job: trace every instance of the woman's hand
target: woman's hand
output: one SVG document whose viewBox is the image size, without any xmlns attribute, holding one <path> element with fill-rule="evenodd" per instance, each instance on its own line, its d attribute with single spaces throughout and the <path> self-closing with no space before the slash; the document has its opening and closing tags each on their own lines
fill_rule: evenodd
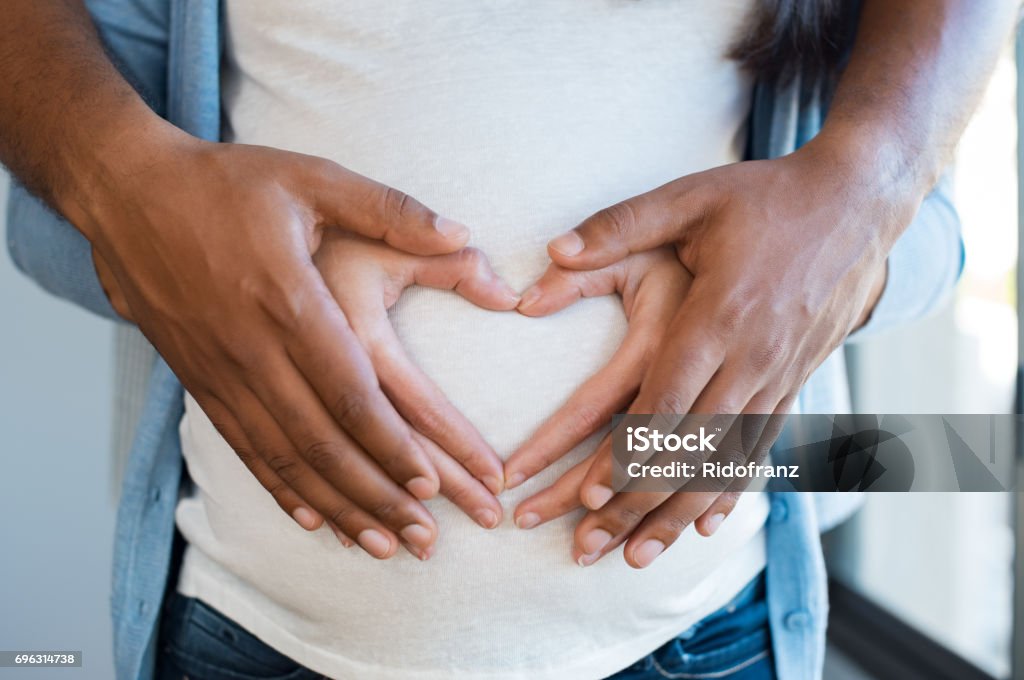
<svg viewBox="0 0 1024 680">
<path fill-rule="evenodd" d="M 412 425 L 417 439 L 439 473 L 440 492 L 484 528 L 495 528 L 501 520 L 502 509 L 494 494 L 501 488 L 502 465 L 498 456 L 477 431 L 408 356 L 395 333 L 387 314 L 405 289 L 413 285 L 452 290 L 482 308 L 505 312 L 515 308 L 521 298 L 492 271 L 486 257 L 479 251 L 468 247 L 455 253 L 430 257 L 409 255 L 380 242 L 334 232 L 326 234 L 314 261 L 370 360 L 382 388 L 402 417 Z M 355 512 L 355 518 L 331 518 L 344 536 L 356 536 L 368 527 L 384 534 L 385 528 L 364 513 Z M 367 498 L 367 503 L 385 503 L 386 499 Z"/>
<path fill-rule="evenodd" d="M 524 293 L 518 311 L 529 316 L 548 315 L 566 307 L 582 297 L 593 297 L 618 293 L 622 298 L 629 326 L 622 344 L 607 365 L 585 382 L 556 413 L 539 428 L 505 463 L 506 485 L 510 488 L 517 486 L 560 458 L 593 433 L 606 426 L 614 414 L 627 408 L 635 396 L 644 377 L 652 368 L 652 359 L 670 327 L 673 316 L 688 293 L 692 278 L 680 264 L 671 248 L 658 248 L 628 257 L 605 268 L 589 271 L 574 271 L 552 264 L 542 278 Z M 596 452 L 572 468 L 551 486 L 520 503 L 515 512 L 516 525 L 527 530 L 581 507 L 581 483 L 599 470 L 602 492 L 610 498 L 611 455 L 608 436 Z M 584 557 L 596 551 L 590 549 L 596 519 L 591 512 L 577 527 L 573 549 L 574 560 L 589 564 Z M 609 536 L 606 552 L 629 536 L 628 532 L 620 531 L 614 546 Z M 627 501 L 647 494 L 632 492 L 618 497 Z"/>
</svg>

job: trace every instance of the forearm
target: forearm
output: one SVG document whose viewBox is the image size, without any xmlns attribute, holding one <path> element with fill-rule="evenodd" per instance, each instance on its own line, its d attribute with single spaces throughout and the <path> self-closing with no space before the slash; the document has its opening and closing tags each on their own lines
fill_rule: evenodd
<svg viewBox="0 0 1024 680">
<path fill-rule="evenodd" d="M 842 76 L 819 140 L 841 149 L 849 164 L 871 168 L 893 199 L 908 198 L 915 207 L 935 183 L 950 159 L 955 145 L 978 102 L 1016 18 L 1020 0 L 865 0 L 851 59 Z M 892 242 L 898 233 L 887 235 Z"/>
<path fill-rule="evenodd" d="M 0 160 L 33 192 L 67 217 L 92 241 L 95 227 L 86 207 L 98 184 L 108 182 L 119 173 L 127 172 L 127 159 L 139 156 L 140 141 L 158 130 L 165 135 L 169 126 L 153 113 L 107 58 L 87 11 L 79 0 L 40 2 L 33 0 L 10 0 L 5 7 L 5 21 L 0 26 L 0 79 L 9 85 L 7 94 L 0 101 Z"/>
</svg>

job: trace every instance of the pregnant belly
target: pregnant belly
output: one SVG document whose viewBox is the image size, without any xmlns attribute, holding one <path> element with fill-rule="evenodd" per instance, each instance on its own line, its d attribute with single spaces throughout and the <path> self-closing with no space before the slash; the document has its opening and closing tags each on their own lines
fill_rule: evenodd
<svg viewBox="0 0 1024 680">
<path fill-rule="evenodd" d="M 426 503 L 441 528 L 435 556 L 424 564 L 404 552 L 384 563 L 354 549 L 344 550 L 326 529 L 310 534 L 299 529 L 243 467 L 190 397 L 181 429 L 183 450 L 198 493 L 178 504 L 178 525 L 190 544 L 178 589 L 207 600 L 281 648 L 297 640 L 325 661 L 425 669 L 473 666 L 480 673 L 515 662 L 520 668 L 542 667 L 569 653 L 591 654 L 630 642 L 622 658 L 640 654 L 637 644 L 656 647 L 702 612 L 702 604 L 715 601 L 722 581 L 707 578 L 724 559 L 757 532 L 765 512 L 755 508 L 749 522 L 733 519 L 712 539 L 701 539 L 691 532 L 651 568 L 640 572 L 628 568 L 618 553 L 585 570 L 571 562 L 570 547 L 579 511 L 528 532 L 513 528 L 511 509 L 594 449 L 601 435 L 592 436 L 558 464 L 523 486 L 501 495 L 506 517 L 500 528 L 485 532 L 443 498 Z M 446 292 L 412 288 L 391 312 L 392 322 L 411 356 L 505 458 L 587 378 L 604 364 L 618 346 L 627 325 L 617 296 L 586 300 L 546 320 L 481 310 Z"/>
<path fill-rule="evenodd" d="M 481 309 L 448 292 L 416 288 L 407 291 L 390 313 L 396 332 L 415 363 L 431 377 L 451 401 L 474 425 L 504 459 L 568 399 L 577 387 L 606 363 L 624 338 L 627 323 L 618 296 L 584 300 L 548 318 L 528 318 L 514 312 L 498 313 Z"/>
</svg>

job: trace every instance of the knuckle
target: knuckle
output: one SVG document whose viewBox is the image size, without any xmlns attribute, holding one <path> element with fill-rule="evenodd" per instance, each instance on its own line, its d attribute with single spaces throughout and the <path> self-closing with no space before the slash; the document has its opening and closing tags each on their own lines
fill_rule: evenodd
<svg viewBox="0 0 1024 680">
<path fill-rule="evenodd" d="M 420 404 L 415 407 L 408 416 L 418 432 L 435 442 L 444 438 L 450 431 L 449 422 L 435 406 L 430 404 Z"/>
<path fill-rule="evenodd" d="M 750 360 L 752 368 L 759 371 L 765 371 L 785 359 L 789 354 L 789 344 L 782 337 L 771 337 L 761 343 L 751 352 Z"/>
<path fill-rule="evenodd" d="M 309 444 L 304 448 L 302 458 L 315 470 L 322 475 L 336 469 L 339 464 L 343 461 L 344 457 L 332 443 L 324 441 L 317 441 Z"/>
<path fill-rule="evenodd" d="M 739 296 L 735 296 L 725 301 L 724 301 L 718 309 L 716 315 L 717 326 L 720 334 L 727 337 L 735 334 L 742 329 L 747 313 L 747 305 Z"/>
<path fill-rule="evenodd" d="M 654 410 L 656 414 L 674 414 L 683 415 L 687 412 L 688 406 L 682 393 L 677 389 L 666 389 L 655 399 Z"/>
<path fill-rule="evenodd" d="M 669 537 L 673 539 L 677 537 L 692 523 L 693 519 L 689 513 L 685 512 L 672 512 L 659 519 L 657 524 L 660 532 L 663 536 Z"/>
<path fill-rule="evenodd" d="M 417 201 L 407 194 L 391 187 L 385 187 L 383 193 L 383 216 L 388 224 L 395 224 L 420 215 L 422 211 L 422 207 Z"/>
<path fill-rule="evenodd" d="M 397 520 L 400 514 L 401 509 L 398 503 L 390 499 L 381 499 L 371 504 L 369 510 L 372 515 L 387 523 L 391 523 Z"/>
<path fill-rule="evenodd" d="M 257 461 L 258 458 L 254 451 L 246 447 L 240 447 L 234 449 L 237 457 L 246 467 L 252 470 L 254 465 Z"/>
<path fill-rule="evenodd" d="M 252 309 L 262 311 L 280 327 L 290 329 L 299 325 L 311 301 L 311 288 L 305 285 L 297 285 L 301 277 L 295 273 L 284 275 L 266 271 L 241 277 L 239 284 L 242 304 Z"/>
<path fill-rule="evenodd" d="M 608 423 L 603 410 L 589 403 L 576 405 L 571 419 L 568 424 L 571 433 L 575 439 L 582 439 L 587 437 Z"/>
<path fill-rule="evenodd" d="M 718 459 L 722 464 L 727 465 L 731 464 L 739 467 L 745 465 L 748 459 L 743 450 L 734 446 L 730 446 L 727 450 L 721 450 Z M 726 484 L 724 480 L 714 480 L 720 485 Z"/>
<path fill-rule="evenodd" d="M 346 431 L 359 431 L 363 426 L 370 411 L 366 396 L 356 391 L 346 389 L 335 399 L 331 413 L 339 425 Z"/>
<path fill-rule="evenodd" d="M 353 517 L 354 509 L 350 506 L 346 504 L 342 504 L 334 507 L 328 514 L 329 520 L 336 526 L 341 529 L 347 526 L 349 520 Z"/>
<path fill-rule="evenodd" d="M 284 454 L 274 454 L 267 457 L 265 461 L 272 471 L 276 473 L 280 478 L 287 481 L 296 478 L 298 471 L 297 462 L 295 458 L 292 454 L 286 453 Z"/>
<path fill-rule="evenodd" d="M 331 160 L 322 157 L 314 156 L 302 158 L 302 160 L 311 173 L 313 178 L 322 181 L 329 181 L 340 176 L 343 170 L 342 166 Z"/>
<path fill-rule="evenodd" d="M 623 237 L 635 232 L 637 224 L 637 217 L 635 211 L 629 203 L 624 201 L 605 208 L 598 212 L 596 216 L 598 223 L 604 225 L 614 237 Z"/>
<path fill-rule="evenodd" d="M 407 458 L 410 451 L 419 451 L 418 446 L 410 434 L 405 434 L 397 444 L 370 452 L 373 457 L 382 468 L 386 470 L 393 471 L 401 467 Z"/>
<path fill-rule="evenodd" d="M 276 479 L 263 484 L 265 488 L 278 502 L 283 508 L 285 504 L 283 495 L 289 487 L 279 478 Z"/>
<path fill-rule="evenodd" d="M 469 504 L 474 495 L 472 489 L 468 484 L 462 483 L 450 483 L 445 486 L 444 495 L 450 502 L 459 507 Z"/>
<path fill-rule="evenodd" d="M 473 247 L 467 247 L 458 252 L 459 261 L 466 267 L 475 271 L 482 268 L 486 262 L 486 258 L 483 252 L 477 248 Z"/>
<path fill-rule="evenodd" d="M 613 522 L 616 524 L 620 531 L 634 527 L 640 523 L 647 514 L 643 511 L 636 507 L 625 505 L 616 509 L 612 516 Z"/>
<path fill-rule="evenodd" d="M 483 252 L 475 248 L 465 248 L 455 254 L 456 259 L 455 263 L 459 274 L 459 284 L 455 289 L 460 289 L 461 284 L 475 280 L 482 280 L 486 279 L 489 273 L 489 269 L 487 259 Z"/>
<path fill-rule="evenodd" d="M 740 403 L 736 397 L 730 396 L 724 396 L 719 398 L 712 403 L 707 413 L 719 415 L 729 415 L 740 414 L 745 404 Z"/>
</svg>

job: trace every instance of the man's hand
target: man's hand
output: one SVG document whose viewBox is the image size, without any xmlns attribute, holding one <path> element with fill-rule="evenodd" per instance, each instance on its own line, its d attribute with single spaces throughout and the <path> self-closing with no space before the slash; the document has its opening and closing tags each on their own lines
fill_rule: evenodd
<svg viewBox="0 0 1024 680">
<path fill-rule="evenodd" d="M 679 263 L 695 276 L 688 292 L 678 303 L 662 342 L 655 353 L 629 413 L 686 414 L 785 414 L 811 372 L 868 316 L 885 283 L 885 250 L 873 229 L 883 220 L 909 220 L 907 212 L 887 210 L 841 176 L 815 146 L 805 149 L 779 160 L 739 163 L 688 176 L 606 209 L 549 245 L 550 255 L 559 265 L 585 271 L 611 265 L 629 255 L 670 244 Z M 625 558 L 634 566 L 646 566 L 677 538 L 682 528 L 697 520 L 700 532 L 710 534 L 733 509 L 737 493 L 623 494 L 612 498 L 610 445 L 605 441 L 579 483 L 581 501 L 593 512 L 581 522 L 577 545 L 581 563 L 590 564 L 629 537 Z"/>
<path fill-rule="evenodd" d="M 452 290 L 480 307 L 497 311 L 513 310 L 521 298 L 492 271 L 484 254 L 470 247 L 451 254 L 428 257 L 410 255 L 373 240 L 332 232 L 326 233 L 314 260 L 371 362 L 384 391 L 401 414 L 415 429 L 414 435 L 434 465 L 440 477 L 440 491 L 481 526 L 494 529 L 501 520 L 502 509 L 494 495 L 502 477 L 502 462 L 480 434 L 406 354 L 387 316 L 387 310 L 396 303 L 403 290 L 413 285 Z M 349 527 L 341 533 L 356 535 Z M 478 480 L 488 480 L 487 487 Z"/>
<path fill-rule="evenodd" d="M 553 262 L 572 270 L 593 270 L 611 265 L 628 255 L 671 243 L 678 259 L 696 277 L 645 377 L 631 413 L 784 414 L 811 373 L 869 315 L 885 284 L 887 255 L 946 163 L 977 101 L 1019 7 L 1019 0 L 978 3 L 965 0 L 866 0 L 853 52 L 834 96 L 823 131 L 803 149 L 778 160 L 740 163 L 692 175 L 606 209 L 548 245 Z M 642 525 L 631 531 L 625 558 L 636 567 L 648 564 L 676 538 L 679 527 L 695 518 L 698 506 L 652 515 L 636 507 L 615 509 L 634 518 L 606 530 L 600 521 L 586 527 L 590 539 L 582 545 L 581 563 L 591 563 L 620 542 L 628 526 L 647 516 Z M 594 464 L 582 480 L 581 499 L 593 511 L 613 506 L 608 471 Z M 722 494 L 700 516 L 722 521 L 734 502 L 733 494 Z"/>
<path fill-rule="evenodd" d="M 342 525 L 357 511 L 373 516 L 421 553 L 432 545 L 437 530 L 419 500 L 436 494 L 440 482 L 429 455 L 383 393 L 366 354 L 312 262 L 324 229 L 338 229 L 378 239 L 415 254 L 434 255 L 460 250 L 469 238 L 465 227 L 438 217 L 409 197 L 320 159 L 271 149 L 200 142 L 157 117 L 109 62 L 82 1 L 41 3 L 30 0 L 10 0 L 0 27 L 0 77 L 12 92 L 0 101 L 0 160 L 30 189 L 68 219 L 89 240 L 119 286 L 126 309 L 260 481 L 274 491 L 290 490 L 309 505 L 295 507 L 293 517 L 307 529 L 317 528 L 325 516 Z M 396 542 L 369 531 L 356 537 L 373 556 L 387 557 L 396 551 Z M 500 491 L 500 480 L 484 480 Z"/>
<path fill-rule="evenodd" d="M 885 283 L 885 254 L 854 222 L 865 217 L 898 219 L 903 216 L 867 212 L 871 206 L 809 151 L 776 161 L 741 163 L 689 176 L 602 211 L 549 246 L 559 279 L 583 281 L 647 255 L 664 257 L 668 243 L 671 260 L 694 275 L 686 293 L 659 297 L 657 333 L 646 335 L 643 381 L 629 414 L 785 414 L 810 373 L 866 318 Z M 583 504 L 591 510 L 578 527 L 573 554 L 584 566 L 627 541 L 625 559 L 635 567 L 647 566 L 693 522 L 702 535 L 711 535 L 737 502 L 736 489 L 670 494 L 612 494 L 610 441 L 606 438 L 590 460 L 572 469 L 550 489 L 522 503 L 516 511 L 519 525 L 534 525 Z M 574 396 L 563 411 L 566 421 L 544 426 L 505 466 L 508 480 L 521 471 L 528 473 L 571 448 L 569 413 L 579 422 L 603 421 L 625 406 L 620 385 L 640 383 L 634 370 L 629 381 L 611 380 L 612 389 L 602 398 Z M 778 430 L 765 431 L 757 449 L 765 451 Z M 592 391 L 609 379 L 594 377 Z M 813 197 L 806 192 L 806 186 L 818 187 Z"/>
<path fill-rule="evenodd" d="M 431 456 L 383 392 L 367 352 L 312 261 L 326 230 L 354 233 L 428 256 L 460 250 L 468 238 L 467 228 L 439 217 L 411 198 L 321 159 L 265 148 L 200 142 L 175 131 L 162 140 L 161 155 L 108 178 L 100 177 L 75 216 L 92 238 L 101 273 L 116 280 L 115 305 L 126 309 L 252 472 L 305 529 L 315 529 L 325 517 L 376 557 L 389 557 L 398 546 L 397 536 L 419 555 L 426 555 L 437 535 L 433 519 L 418 500 L 433 497 L 441 484 Z M 469 451 L 456 449 L 495 494 L 501 489 L 500 465 L 487 459 L 488 449 Z"/>
<path fill-rule="evenodd" d="M 770 413 L 786 408 L 812 371 L 867 317 L 884 288 L 886 250 L 875 229 L 883 221 L 909 221 L 916 203 L 897 211 L 880 204 L 847 181 L 817 149 L 808 147 L 778 160 L 739 163 L 688 176 L 603 210 L 548 246 L 552 259 L 562 266 L 582 270 L 608 266 L 629 254 L 671 244 L 681 264 L 695 276 L 691 290 L 677 310 L 665 343 L 660 349 L 634 408 L 637 413 L 711 414 Z"/>
</svg>

